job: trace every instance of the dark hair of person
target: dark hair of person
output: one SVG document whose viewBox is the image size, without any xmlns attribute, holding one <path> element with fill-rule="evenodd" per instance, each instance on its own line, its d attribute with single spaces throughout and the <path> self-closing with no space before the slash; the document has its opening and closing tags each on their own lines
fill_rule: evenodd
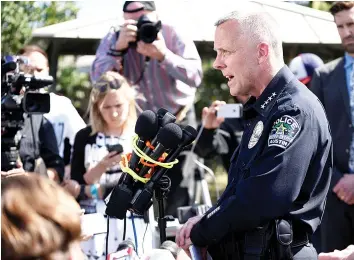
<svg viewBox="0 0 354 260">
<path fill-rule="evenodd" d="M 334 16 L 335 15 L 339 12 L 340 12 L 344 10 L 348 10 L 354 7 L 354 1 L 337 1 L 339 2 L 334 2 L 330 9 L 329 8 L 330 13 Z"/>
</svg>

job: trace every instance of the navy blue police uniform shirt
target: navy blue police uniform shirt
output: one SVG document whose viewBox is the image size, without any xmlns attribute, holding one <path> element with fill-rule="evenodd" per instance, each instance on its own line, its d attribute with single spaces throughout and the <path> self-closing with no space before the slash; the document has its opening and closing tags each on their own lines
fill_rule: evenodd
<svg viewBox="0 0 354 260">
<path fill-rule="evenodd" d="M 241 142 L 231 158 L 231 164 L 228 174 L 228 185 L 216 205 L 210 209 L 196 225 L 191 229 L 191 241 L 198 246 L 205 246 L 217 243 L 230 232 L 244 232 L 261 226 L 273 219 L 285 217 L 289 217 L 294 221 L 298 221 L 306 232 L 312 234 L 320 224 L 325 205 L 325 200 L 329 187 L 333 163 L 332 154 L 332 140 L 328 122 L 322 105 L 315 95 L 305 86 L 296 79 L 286 65 L 275 76 L 258 99 L 252 97 L 244 106 L 244 120 L 245 127 Z"/>
</svg>

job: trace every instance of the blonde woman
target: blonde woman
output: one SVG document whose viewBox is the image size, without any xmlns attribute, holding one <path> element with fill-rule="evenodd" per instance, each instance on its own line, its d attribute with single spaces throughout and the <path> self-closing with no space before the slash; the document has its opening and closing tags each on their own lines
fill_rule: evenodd
<svg viewBox="0 0 354 260">
<path fill-rule="evenodd" d="M 107 220 L 104 216 L 105 210 L 105 205 L 104 200 L 117 183 L 122 172 L 119 163 L 121 159 L 121 154 L 114 151 L 109 153 L 109 146 L 121 145 L 123 149 L 123 153 L 130 153 L 132 150 L 132 140 L 135 130 L 135 125 L 137 117 L 135 103 L 135 92 L 123 76 L 118 73 L 110 71 L 103 74 L 101 78 L 94 84 L 90 97 L 89 107 L 90 121 L 89 126 L 79 131 L 76 135 L 73 148 L 71 168 L 71 180 L 65 181 L 64 186 L 79 202 L 81 206 L 89 216 L 85 215 L 89 221 L 89 226 L 94 226 L 92 239 L 83 243 L 83 249 L 86 254 L 95 258 L 104 259 Z M 109 244 L 108 253 L 116 251 L 118 243 L 123 239 L 123 222 L 112 218 L 109 222 L 110 226 L 109 233 Z M 134 240 L 133 235 L 129 236 L 132 224 L 127 222 L 127 238 Z M 135 225 L 141 225 L 142 232 L 144 232 L 146 225 L 142 220 L 137 219 Z"/>
<path fill-rule="evenodd" d="M 10 260 L 23 260 L 27 259 L 50 260 L 84 259 L 84 255 L 80 249 L 81 230 L 80 221 L 81 210 L 77 202 L 66 191 L 53 181 L 47 178 L 34 174 L 13 175 L 1 180 L 1 259 Z"/>
</svg>

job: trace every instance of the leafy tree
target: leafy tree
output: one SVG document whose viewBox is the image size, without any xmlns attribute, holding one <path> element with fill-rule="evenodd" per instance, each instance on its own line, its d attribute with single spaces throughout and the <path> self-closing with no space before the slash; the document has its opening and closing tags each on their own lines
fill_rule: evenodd
<svg viewBox="0 0 354 260">
<path fill-rule="evenodd" d="M 31 36 L 33 29 L 71 20 L 76 18 L 79 9 L 74 2 L 68 1 L 64 2 L 48 1 L 43 2 L 27 1 L 7 1 L 1 3 L 1 50 L 2 54 L 16 54 L 25 45 L 31 42 Z M 69 65 L 61 66 L 62 58 L 59 58 L 59 64 L 56 91 L 68 97 L 72 100 L 74 105 L 78 108 L 83 107 L 82 111 L 87 104 L 83 101 L 89 90 L 89 82 L 88 75 L 84 73 L 79 73 L 74 66 Z"/>
<path fill-rule="evenodd" d="M 10 54 L 17 53 L 21 47 L 30 42 L 32 30 L 36 28 L 70 20 L 75 18 L 79 9 L 74 2 L 66 1 L 68 2 L 45 2 L 23 1 L 1 1 L 1 50 L 2 54 Z"/>
</svg>

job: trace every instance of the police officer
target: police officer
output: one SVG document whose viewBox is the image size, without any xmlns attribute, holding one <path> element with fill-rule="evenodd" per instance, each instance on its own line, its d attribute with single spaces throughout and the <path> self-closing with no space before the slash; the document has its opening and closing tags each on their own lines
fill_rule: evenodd
<svg viewBox="0 0 354 260">
<path fill-rule="evenodd" d="M 319 226 L 325 205 L 325 200 L 329 187 L 332 165 L 332 141 L 328 121 L 321 103 L 303 84 L 299 82 L 284 63 L 283 58 L 282 42 L 278 26 L 267 13 L 260 11 L 235 11 L 219 20 L 216 24 L 214 47 L 217 53 L 214 68 L 220 70 L 227 79 L 231 95 L 251 96 L 244 107 L 244 123 L 245 127 L 241 143 L 233 154 L 228 175 L 228 184 L 218 203 L 205 214 L 189 219 L 177 233 L 175 242 L 187 251 L 191 244 L 206 248 L 214 259 L 317 259 L 317 253 L 308 239 Z"/>
</svg>

